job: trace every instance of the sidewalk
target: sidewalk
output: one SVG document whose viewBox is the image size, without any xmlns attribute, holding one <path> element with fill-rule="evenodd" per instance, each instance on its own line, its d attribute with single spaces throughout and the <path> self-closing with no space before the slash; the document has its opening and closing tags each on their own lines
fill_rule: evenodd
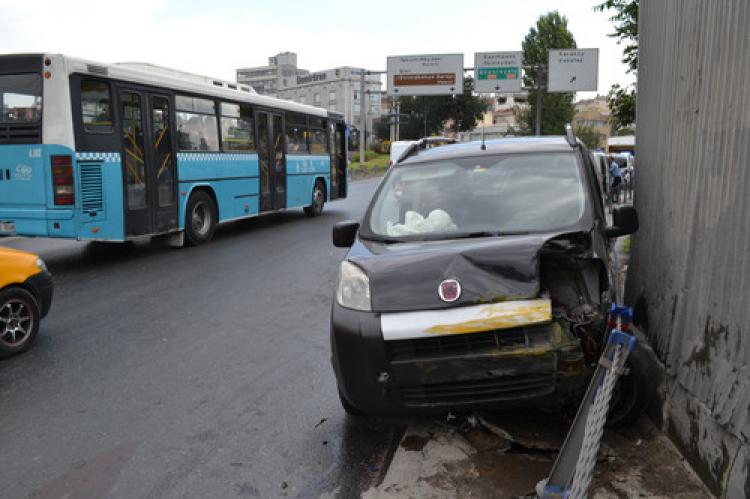
<svg viewBox="0 0 750 499">
<path fill-rule="evenodd" d="M 469 498 L 534 497 L 535 484 L 547 476 L 570 423 L 560 414 L 526 411 L 504 413 L 461 416 L 450 421 L 426 420 L 415 423 L 405 433 L 382 483 L 362 494 L 365 499 L 414 498 Z M 646 419 L 642 418 L 635 427 L 626 430 L 605 432 L 589 496 L 593 498 L 620 498 L 653 497 L 694 499 L 711 497 L 669 440 Z"/>
</svg>

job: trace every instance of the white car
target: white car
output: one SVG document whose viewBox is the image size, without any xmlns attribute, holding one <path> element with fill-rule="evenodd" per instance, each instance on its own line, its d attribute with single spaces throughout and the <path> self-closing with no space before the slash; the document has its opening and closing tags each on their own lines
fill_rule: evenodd
<svg viewBox="0 0 750 499">
<path fill-rule="evenodd" d="M 417 141 L 410 140 L 406 141 L 396 141 L 391 144 L 390 153 L 390 157 L 389 166 L 393 165 L 398 159 L 403 152 L 412 144 L 416 143 Z"/>
</svg>

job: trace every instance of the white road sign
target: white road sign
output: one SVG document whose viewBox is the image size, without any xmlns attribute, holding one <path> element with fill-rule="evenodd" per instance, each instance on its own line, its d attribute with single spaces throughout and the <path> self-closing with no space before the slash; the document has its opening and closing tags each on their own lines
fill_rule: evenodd
<svg viewBox="0 0 750 499">
<path fill-rule="evenodd" d="M 557 49 L 549 51 L 549 63 L 548 92 L 596 91 L 598 86 L 598 49 Z"/>
<path fill-rule="evenodd" d="M 387 94 L 396 96 L 446 95 L 463 93 L 463 54 L 436 54 L 428 55 L 388 56 L 387 61 Z"/>
<path fill-rule="evenodd" d="M 522 59 L 522 52 L 515 51 L 513 52 L 491 52 L 475 53 L 475 92 L 480 93 L 516 93 L 521 91 L 522 85 L 521 73 Z"/>
</svg>

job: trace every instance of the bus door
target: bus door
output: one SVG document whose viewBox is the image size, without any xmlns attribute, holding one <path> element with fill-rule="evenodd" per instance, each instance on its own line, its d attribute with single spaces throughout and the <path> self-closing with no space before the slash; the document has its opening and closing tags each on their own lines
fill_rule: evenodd
<svg viewBox="0 0 750 499">
<path fill-rule="evenodd" d="M 167 232 L 178 228 L 178 212 L 173 131 L 174 120 L 171 100 L 168 96 L 133 90 L 122 90 L 120 94 L 121 112 L 122 154 L 123 173 L 125 189 L 125 230 L 127 236 L 133 236 Z"/>
<path fill-rule="evenodd" d="M 258 152 L 260 173 L 260 211 L 271 211 L 286 208 L 286 180 L 285 141 L 283 122 L 283 115 L 265 111 L 257 111 L 257 120 Z"/>
<path fill-rule="evenodd" d="M 347 185 L 346 172 L 347 165 L 346 150 L 345 124 L 340 122 L 329 122 L 329 128 L 328 132 L 331 155 L 331 170 L 330 174 L 331 182 L 331 188 L 330 199 L 346 198 L 346 190 Z"/>
</svg>

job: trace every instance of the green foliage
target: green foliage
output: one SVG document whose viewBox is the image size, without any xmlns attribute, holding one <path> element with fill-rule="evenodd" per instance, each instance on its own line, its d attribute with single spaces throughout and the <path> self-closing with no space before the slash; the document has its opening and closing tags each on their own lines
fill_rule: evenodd
<svg viewBox="0 0 750 499">
<path fill-rule="evenodd" d="M 488 101 L 473 94 L 474 88 L 474 79 L 467 76 L 464 80 L 464 90 L 463 94 L 452 97 L 448 96 L 446 99 L 446 107 L 449 111 L 448 118 L 452 120 L 453 124 L 452 129 L 454 132 L 467 131 L 474 129 L 477 120 L 481 118 L 485 112 L 489 109 L 490 105 Z"/>
<path fill-rule="evenodd" d="M 390 158 L 389 154 L 377 154 L 371 151 L 366 151 L 366 161 L 364 165 L 360 165 L 358 155 L 353 156 L 348 168 L 351 178 L 361 178 L 370 175 L 375 175 L 384 173 L 387 169 L 389 164 Z"/>
<path fill-rule="evenodd" d="M 387 140 L 374 140 L 369 145 L 369 150 L 365 153 L 370 152 L 378 155 L 389 154 L 390 152 L 390 146 L 391 142 Z"/>
<path fill-rule="evenodd" d="M 464 94 L 455 96 L 399 97 L 401 117 L 400 126 L 400 140 L 415 140 L 423 137 L 437 134 L 443 130 L 443 126 L 446 121 L 451 120 L 453 124 L 453 131 L 467 131 L 473 129 L 476 122 L 489 107 L 486 101 L 473 94 L 474 85 L 472 78 L 468 77 L 464 79 Z"/>
<path fill-rule="evenodd" d="M 616 13 L 609 18 L 615 25 L 615 31 L 608 36 L 618 39 L 618 44 L 625 43 L 622 62 L 628 65 L 630 73 L 637 71 L 638 43 L 638 26 L 639 0 L 605 0 L 604 2 L 595 6 L 593 10 L 601 12 L 605 10 L 614 9 Z"/>
<path fill-rule="evenodd" d="M 537 103 L 537 93 L 541 91 L 542 105 L 542 116 L 541 131 L 542 135 L 553 134 L 563 134 L 565 125 L 571 122 L 575 113 L 573 102 L 574 93 L 559 93 L 549 94 L 545 90 L 547 76 L 545 68 L 548 62 L 548 53 L 550 49 L 577 48 L 576 42 L 572 34 L 568 29 L 568 19 L 555 11 L 539 17 L 535 26 L 531 28 L 522 43 L 523 55 L 523 63 L 527 68 L 524 78 L 524 85 L 529 88 L 529 107 L 518 111 L 516 116 L 520 126 L 519 132 L 523 134 L 531 134 L 535 133 Z"/>
<path fill-rule="evenodd" d="M 579 126 L 574 129 L 575 136 L 580 139 L 588 149 L 602 148 L 605 144 L 603 144 L 605 136 L 596 132 L 591 126 Z"/>
<path fill-rule="evenodd" d="M 380 140 L 385 140 L 390 138 L 390 118 L 387 116 L 383 116 L 373 121 L 373 132 Z"/>
<path fill-rule="evenodd" d="M 638 26 L 639 0 L 606 0 L 593 8 L 597 11 L 602 12 L 613 8 L 615 14 L 609 18 L 614 24 L 615 31 L 608 35 L 618 39 L 619 44 L 625 43 L 622 61 L 629 66 L 628 72 L 637 72 L 638 38 Z M 635 122 L 636 116 L 636 91 L 634 87 L 621 87 L 618 83 L 611 87 L 607 97 L 608 104 L 612 113 L 612 121 L 615 134 L 626 134 Z"/>
<path fill-rule="evenodd" d="M 635 123 L 636 103 L 636 92 L 634 87 L 623 88 L 618 84 L 614 84 L 607 95 L 607 101 L 611 111 L 613 128 L 617 131 L 623 129 L 630 128 Z"/>
</svg>

